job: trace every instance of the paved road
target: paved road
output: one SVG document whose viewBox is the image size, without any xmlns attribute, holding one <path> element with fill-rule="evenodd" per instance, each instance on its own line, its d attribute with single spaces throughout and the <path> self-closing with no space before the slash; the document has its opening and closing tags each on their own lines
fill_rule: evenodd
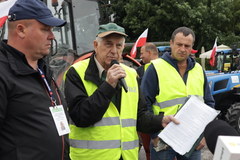
<svg viewBox="0 0 240 160">
<path fill-rule="evenodd" d="M 213 158 L 213 154 L 209 151 L 207 147 L 205 146 L 202 150 L 202 160 L 212 160 Z"/>
<path fill-rule="evenodd" d="M 213 159 L 213 155 L 212 154 L 208 149 L 209 148 L 205 147 L 202 149 L 202 160 L 212 160 Z M 143 148 L 141 148 L 139 155 L 139 160 L 146 160 L 145 153 Z"/>
</svg>

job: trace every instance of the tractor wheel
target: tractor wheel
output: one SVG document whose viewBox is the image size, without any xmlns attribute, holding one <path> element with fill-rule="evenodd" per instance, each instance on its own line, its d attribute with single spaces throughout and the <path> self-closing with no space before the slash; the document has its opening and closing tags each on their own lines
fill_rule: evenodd
<svg viewBox="0 0 240 160">
<path fill-rule="evenodd" d="M 236 129 L 239 134 L 240 132 L 240 103 L 236 103 L 232 105 L 231 106 L 228 110 L 226 116 L 226 120 L 230 125 Z"/>
</svg>

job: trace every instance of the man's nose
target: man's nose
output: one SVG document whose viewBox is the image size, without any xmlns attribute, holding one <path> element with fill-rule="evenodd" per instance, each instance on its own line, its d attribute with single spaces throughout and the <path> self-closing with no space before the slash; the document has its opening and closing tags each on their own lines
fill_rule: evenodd
<svg viewBox="0 0 240 160">
<path fill-rule="evenodd" d="M 52 31 L 50 31 L 48 38 L 51 40 L 55 39 L 55 37 Z"/>
<path fill-rule="evenodd" d="M 181 51 L 185 51 L 187 49 L 183 44 L 180 48 Z"/>
<path fill-rule="evenodd" d="M 115 45 L 113 45 L 111 49 L 111 52 L 116 53 L 117 53 L 117 46 Z"/>
</svg>

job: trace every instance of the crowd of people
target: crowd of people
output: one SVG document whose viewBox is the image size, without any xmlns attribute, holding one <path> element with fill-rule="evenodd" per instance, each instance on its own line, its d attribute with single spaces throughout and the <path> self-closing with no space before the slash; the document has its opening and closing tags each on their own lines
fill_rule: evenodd
<svg viewBox="0 0 240 160">
<path fill-rule="evenodd" d="M 202 68 L 190 55 L 195 39 L 195 34 L 189 27 L 179 27 L 173 32 L 170 41 L 171 53 L 166 53 L 160 59 L 156 46 L 151 43 L 146 43 L 141 49 L 141 55 L 144 65 L 136 70 L 127 66 L 122 63 L 122 55 L 127 35 L 124 28 L 114 23 L 100 25 L 93 44 L 94 52 L 90 58 L 75 63 L 68 69 L 64 78 L 65 84 L 63 96 L 52 76 L 51 70 L 44 59 L 50 52 L 51 42 L 54 38 L 53 27 L 61 27 L 65 25 L 65 21 L 54 17 L 51 12 L 41 0 L 19 0 L 10 8 L 8 22 L 8 38 L 0 43 L 0 131 L 0 160 L 7 160 L 117 160 L 138 160 L 139 144 L 139 135 L 144 143 L 147 159 L 156 160 L 200 160 L 201 156 L 200 151 L 205 144 L 204 137 L 190 157 L 181 156 L 157 136 L 170 122 L 177 124 L 182 123 L 173 117 L 189 96 L 194 95 L 201 97 L 207 105 L 214 107 L 214 100 L 210 93 L 205 73 Z M 158 149 L 162 142 L 166 147 Z"/>
</svg>

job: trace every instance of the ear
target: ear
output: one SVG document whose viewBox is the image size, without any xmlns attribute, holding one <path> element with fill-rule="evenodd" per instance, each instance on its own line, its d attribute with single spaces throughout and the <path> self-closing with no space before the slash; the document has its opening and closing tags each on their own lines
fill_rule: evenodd
<svg viewBox="0 0 240 160">
<path fill-rule="evenodd" d="M 153 53 L 149 50 L 150 51 L 147 51 L 149 56 L 153 55 L 151 54 Z"/>
<path fill-rule="evenodd" d="M 22 39 L 25 37 L 26 26 L 22 24 L 17 24 L 16 28 L 16 32 L 18 36 Z"/>
<path fill-rule="evenodd" d="M 172 41 L 174 40 L 170 40 L 170 46 L 172 46 L 174 42 Z"/>
<path fill-rule="evenodd" d="M 93 45 L 94 43 L 94 48 L 97 48 L 98 44 L 98 41 L 96 40 L 94 40 Z"/>
<path fill-rule="evenodd" d="M 98 46 L 98 42 L 95 40 L 94 40 L 93 44 L 94 48 L 95 52 Z"/>
</svg>

